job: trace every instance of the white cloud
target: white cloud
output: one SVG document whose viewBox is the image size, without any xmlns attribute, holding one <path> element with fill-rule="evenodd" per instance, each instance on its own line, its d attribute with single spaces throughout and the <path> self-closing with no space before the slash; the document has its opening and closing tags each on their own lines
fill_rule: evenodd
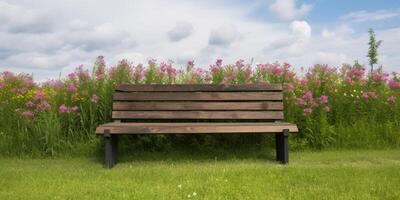
<svg viewBox="0 0 400 200">
<path fill-rule="evenodd" d="M 229 45 L 240 37 L 240 34 L 236 28 L 232 25 L 225 25 L 211 31 L 209 38 L 209 43 L 210 45 L 221 46 L 225 46 Z"/>
<path fill-rule="evenodd" d="M 308 4 L 302 4 L 298 7 L 296 4 L 296 0 L 277 0 L 272 4 L 270 6 L 270 10 L 274 12 L 280 19 L 287 20 L 291 20 L 301 18 L 310 12 L 312 8 L 312 5 Z"/>
<path fill-rule="evenodd" d="M 387 10 L 367 11 L 363 10 L 361 11 L 357 11 L 349 13 L 341 17 L 344 20 L 348 20 L 356 22 L 358 22 L 373 21 L 384 20 L 397 17 L 400 17 L 400 10 Z"/>
<path fill-rule="evenodd" d="M 43 0 L 39 1 L 21 0 L 6 1 L 0 0 L 0 5 L 11 7 L 11 11 L 0 12 L 0 70 L 23 71 L 34 74 L 37 80 L 58 77 L 61 71 L 64 76 L 80 64 L 90 68 L 98 55 L 104 55 L 108 64 L 112 65 L 122 58 L 129 58 L 135 63 L 142 63 L 152 57 L 160 61 L 174 60 L 176 66 L 184 66 L 187 60 L 194 59 L 197 66 L 206 67 L 218 58 L 222 58 L 225 63 L 232 63 L 239 59 L 249 61 L 253 58 L 258 62 L 286 61 L 296 66 L 308 66 L 316 62 L 338 65 L 342 62 L 351 62 L 357 59 L 362 63 L 367 63 L 366 53 L 368 34 L 353 34 L 353 29 L 347 25 L 340 25 L 336 27 L 325 27 L 325 32 L 316 34 L 312 23 L 300 20 L 273 22 L 255 20 L 248 15 L 254 5 L 227 6 L 210 0 L 200 1 L 174 0 L 169 1 L 157 0 L 137 0 L 133 1 L 117 0 L 113 1 L 91 0 L 84 1 L 78 0 Z M 387 30 L 376 30 L 377 38 L 385 40 L 379 50 L 380 62 L 390 70 L 400 70 L 395 68 L 400 61 L 397 49 L 400 45 L 400 27 Z M 190 35 L 185 28 L 179 28 L 178 22 L 187 22 L 194 28 Z M 42 31 L 29 31 L 32 24 L 46 24 Z M 18 19 L 21 11 L 35 14 L 30 14 L 34 20 Z M 293 6 L 297 18 L 301 12 L 301 6 Z M 12 31 L 11 26 L 19 26 L 21 31 Z M 168 32 L 173 33 L 172 40 Z M 39 19 L 44 19 L 43 23 Z M 8 23 L 13 20 L 13 24 Z M 170 42 L 175 40 L 180 42 Z"/>
<path fill-rule="evenodd" d="M 311 28 L 309 24 L 305 21 L 294 21 L 291 23 L 291 27 L 293 34 L 295 34 L 299 39 L 303 40 L 306 40 L 310 38 L 311 36 Z"/>
<path fill-rule="evenodd" d="M 192 24 L 188 22 L 180 21 L 182 22 L 177 22 L 175 26 L 167 33 L 170 40 L 174 42 L 177 42 L 183 39 L 188 37 L 192 34 L 194 29 Z"/>
</svg>

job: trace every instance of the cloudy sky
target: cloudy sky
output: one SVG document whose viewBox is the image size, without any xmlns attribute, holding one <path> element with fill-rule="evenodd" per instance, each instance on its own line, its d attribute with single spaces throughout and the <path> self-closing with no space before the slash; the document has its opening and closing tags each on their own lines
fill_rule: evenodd
<svg viewBox="0 0 400 200">
<path fill-rule="evenodd" d="M 394 0 L 272 0 L 112 0 L 0 0 L 0 71 L 8 70 L 12 71 L 33 73 L 36 80 L 41 80 L 63 76 L 81 64 L 90 69 L 97 55 L 104 55 L 108 64 L 115 64 L 118 60 L 126 58 L 136 63 L 142 63 L 152 57 L 160 61 L 173 60 L 176 66 L 182 66 L 190 59 L 194 59 L 197 65 L 206 67 L 219 57 L 228 63 L 240 59 L 249 61 L 253 58 L 256 63 L 280 61 L 288 62 L 298 69 L 302 66 L 309 66 L 315 63 L 325 63 L 335 66 L 356 60 L 367 65 L 367 28 L 374 28 L 378 38 L 384 41 L 379 51 L 379 61 L 387 71 L 400 71 L 400 0 Z"/>
</svg>

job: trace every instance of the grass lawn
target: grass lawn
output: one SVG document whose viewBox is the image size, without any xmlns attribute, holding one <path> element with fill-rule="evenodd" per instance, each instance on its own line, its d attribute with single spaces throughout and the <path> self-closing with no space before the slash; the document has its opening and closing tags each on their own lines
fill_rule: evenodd
<svg viewBox="0 0 400 200">
<path fill-rule="evenodd" d="M 290 165 L 284 166 L 271 161 L 273 156 L 245 158 L 228 158 L 222 159 L 191 156 L 176 157 L 168 155 L 155 155 L 150 153 L 122 158 L 121 162 L 111 170 L 104 169 L 100 160 L 84 158 L 30 159 L 0 158 L 0 200 L 11 199 L 364 199 L 400 199 L 400 150 L 381 150 L 377 151 L 367 150 L 352 151 L 294 152 L 290 155 Z M 139 159 L 135 156 L 145 157 L 147 159 Z"/>
</svg>

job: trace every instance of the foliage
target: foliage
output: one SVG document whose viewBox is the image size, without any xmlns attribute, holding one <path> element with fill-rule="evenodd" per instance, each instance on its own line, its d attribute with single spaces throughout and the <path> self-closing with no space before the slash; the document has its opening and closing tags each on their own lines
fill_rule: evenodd
<svg viewBox="0 0 400 200">
<path fill-rule="evenodd" d="M 0 158 L 0 199 L 150 199 L 259 199 L 263 200 L 272 199 L 360 199 L 364 200 L 373 199 L 400 199 L 399 185 L 400 151 L 396 150 L 370 151 L 359 150 L 351 151 L 295 152 L 290 154 L 291 164 L 283 166 L 272 161 L 272 155 L 265 155 L 266 151 L 262 157 L 254 154 L 237 159 L 232 155 L 228 155 L 224 158 L 217 154 L 203 156 L 196 153 L 179 154 L 175 151 L 171 154 L 138 152 L 131 158 L 124 157 L 120 163 L 111 170 L 106 169 L 102 166 L 100 161 L 96 162 L 91 158 L 80 157 L 56 159 L 32 159 Z"/>
<path fill-rule="evenodd" d="M 400 77 L 397 73 L 390 74 L 377 70 L 366 75 L 364 67 L 357 63 L 353 65 L 344 65 L 340 68 L 333 68 L 326 65 L 316 65 L 310 68 L 302 75 L 297 74 L 288 63 L 260 64 L 253 66 L 240 60 L 234 64 L 224 65 L 220 58 L 207 69 L 196 67 L 193 61 L 189 61 L 185 69 L 177 69 L 170 63 L 159 63 L 155 60 L 150 60 L 146 67 L 142 64 L 134 65 L 126 60 L 121 60 L 116 66 L 108 67 L 101 55 L 96 61 L 91 73 L 81 66 L 61 80 L 51 80 L 39 83 L 35 83 L 30 75 L 5 72 L 0 73 L 0 153 L 10 155 L 52 155 L 82 151 L 86 147 L 89 152 L 101 141 L 95 136 L 94 131 L 97 125 L 110 121 L 112 104 L 112 94 L 116 85 L 122 83 L 145 84 L 180 84 L 184 83 L 197 84 L 210 84 L 279 83 L 283 84 L 285 97 L 285 120 L 298 124 L 301 132 L 290 141 L 295 149 L 311 148 L 320 149 L 329 147 L 348 148 L 400 147 L 400 141 Z M 260 135 L 248 136 L 164 136 L 141 136 L 132 141 L 126 141 L 127 145 L 134 144 L 132 148 L 159 149 L 164 150 L 178 146 L 189 146 L 201 149 L 211 149 L 235 145 L 256 146 L 262 143 L 272 143 L 272 137 Z"/>
<path fill-rule="evenodd" d="M 369 44 L 369 49 L 367 57 L 369 57 L 369 63 L 371 67 L 371 73 L 373 70 L 373 65 L 378 63 L 378 47 L 381 45 L 382 41 L 383 40 L 376 41 L 375 34 L 373 30 L 374 29 L 369 29 L 368 34 L 369 32 L 369 39 L 368 46 Z"/>
</svg>

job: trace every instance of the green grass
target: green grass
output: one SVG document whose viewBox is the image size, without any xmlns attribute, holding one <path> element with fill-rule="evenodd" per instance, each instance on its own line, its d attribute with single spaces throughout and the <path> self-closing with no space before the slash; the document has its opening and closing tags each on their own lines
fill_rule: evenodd
<svg viewBox="0 0 400 200">
<path fill-rule="evenodd" d="M 157 153 L 138 153 L 134 156 L 124 157 L 120 163 L 111 170 L 103 169 L 100 159 L 78 158 L 34 159 L 0 158 L 0 199 L 149 199 L 364 199 L 400 199 L 400 150 L 382 150 L 378 151 L 366 150 L 352 151 L 296 152 L 291 153 L 290 164 L 286 166 L 278 164 L 272 160 L 272 154 L 263 157 L 237 158 L 225 158 L 221 160 L 215 157 L 184 155 L 175 156 L 171 153 L 164 155 Z M 197 195 L 193 196 L 194 191 Z"/>
</svg>

